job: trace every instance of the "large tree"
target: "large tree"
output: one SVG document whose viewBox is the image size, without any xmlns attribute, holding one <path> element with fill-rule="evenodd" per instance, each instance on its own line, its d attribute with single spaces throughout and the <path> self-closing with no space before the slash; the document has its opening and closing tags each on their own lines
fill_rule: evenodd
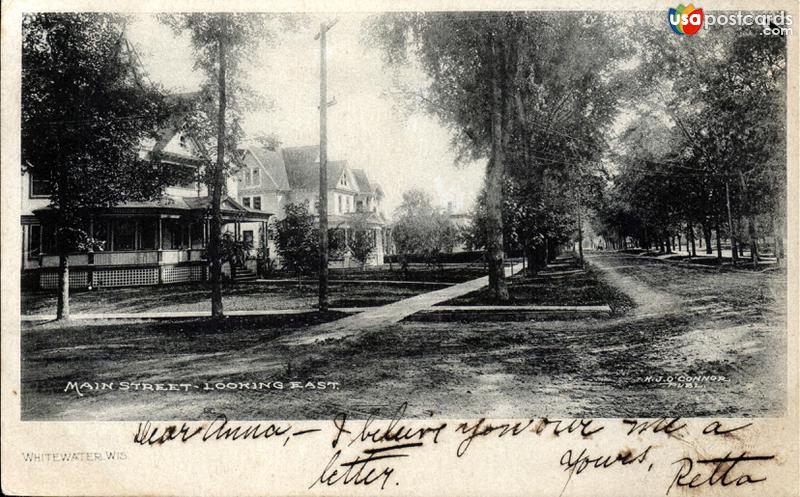
<svg viewBox="0 0 800 497">
<path fill-rule="evenodd" d="M 403 200 L 394 213 L 394 223 L 392 227 L 392 237 L 397 251 L 401 258 L 401 266 L 405 272 L 412 256 L 422 257 L 430 264 L 439 262 L 439 258 L 442 253 L 452 252 L 458 235 L 456 227 L 447 214 L 436 208 L 433 204 L 432 197 L 427 192 L 416 189 L 412 189 L 403 193 Z"/>
<path fill-rule="evenodd" d="M 222 255 L 221 248 L 222 224 L 221 202 L 225 193 L 227 172 L 235 166 L 237 145 L 242 136 L 240 122 L 245 103 L 255 94 L 246 86 L 242 63 L 246 61 L 253 61 L 261 43 L 275 41 L 271 24 L 275 17 L 264 14 L 244 13 L 192 13 L 164 15 L 160 18 L 178 34 L 185 32 L 189 34 L 195 55 L 195 66 L 206 74 L 207 78 L 201 90 L 209 107 L 195 125 L 195 131 L 202 135 L 205 129 L 205 140 L 216 153 L 216 160 L 207 168 L 206 181 L 210 196 L 210 230 L 207 251 L 210 267 L 212 316 L 217 319 L 223 317 L 221 290 Z M 283 21 L 290 19 L 282 17 Z"/>
<path fill-rule="evenodd" d="M 625 153 L 614 158 L 621 168 L 608 198 L 618 198 L 603 215 L 606 221 L 612 220 L 620 236 L 632 236 L 648 249 L 653 241 L 661 250 L 670 251 L 667 239 L 685 230 L 690 242 L 694 242 L 695 227 L 700 227 L 705 238 L 707 254 L 712 252 L 711 233 L 717 232 L 717 256 L 722 257 L 721 238 L 729 236 L 734 259 L 747 240 L 754 264 L 758 259 L 758 226 L 767 227 L 775 237 L 776 254 L 780 255 L 785 181 L 785 157 L 786 39 L 779 36 L 764 36 L 758 27 L 720 28 L 711 33 L 702 33 L 690 39 L 639 28 L 635 46 L 640 62 L 636 70 L 636 85 L 630 99 L 632 104 L 647 108 L 647 113 L 640 110 L 619 142 Z M 634 223 L 621 223 L 621 215 L 636 219 Z"/>
<path fill-rule="evenodd" d="M 563 167 L 601 155 L 604 131 L 612 124 L 616 109 L 614 86 L 619 79 L 612 77 L 611 71 L 624 52 L 618 37 L 611 36 L 607 17 L 576 14 L 533 12 L 487 12 L 483 13 L 420 13 L 386 14 L 373 20 L 369 30 L 376 43 L 384 49 L 388 63 L 414 62 L 429 78 L 428 85 L 403 94 L 440 119 L 453 133 L 453 143 L 462 158 L 487 160 L 486 179 L 482 201 L 490 290 L 499 301 L 508 299 L 503 270 L 504 233 L 504 185 L 509 176 L 526 191 L 533 192 L 529 185 L 541 185 L 547 169 Z"/>
<path fill-rule="evenodd" d="M 92 209 L 111 206 L 129 200 L 146 200 L 159 195 L 164 184 L 170 182 L 170 170 L 140 158 L 139 147 L 143 139 L 153 135 L 171 112 L 161 95 L 150 82 L 142 78 L 134 65 L 123 34 L 125 19 L 117 15 L 89 13 L 39 13 L 26 15 L 23 20 L 22 63 L 22 118 L 21 153 L 23 170 L 36 177 L 48 181 L 56 238 L 55 247 L 59 256 L 59 286 L 57 318 L 69 318 L 69 253 L 90 248 L 96 243 L 89 238 L 87 227 Z"/>
</svg>

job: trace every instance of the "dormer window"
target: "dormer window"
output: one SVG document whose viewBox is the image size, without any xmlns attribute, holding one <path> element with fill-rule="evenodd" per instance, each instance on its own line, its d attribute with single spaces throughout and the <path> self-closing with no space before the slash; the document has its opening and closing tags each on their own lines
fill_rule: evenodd
<svg viewBox="0 0 800 497">
<path fill-rule="evenodd" d="M 254 168 L 249 168 L 245 169 L 244 180 L 245 186 L 248 187 L 256 186 L 260 186 L 260 170 L 256 167 L 252 167 Z"/>
<path fill-rule="evenodd" d="M 345 173 L 341 178 L 339 184 L 339 185 L 343 187 L 347 187 L 348 185 L 348 181 L 347 176 Z"/>
</svg>

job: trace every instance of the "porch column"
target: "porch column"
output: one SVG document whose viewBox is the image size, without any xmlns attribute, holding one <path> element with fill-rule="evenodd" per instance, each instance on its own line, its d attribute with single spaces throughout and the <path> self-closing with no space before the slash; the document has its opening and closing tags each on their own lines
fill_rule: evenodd
<svg viewBox="0 0 800 497">
<path fill-rule="evenodd" d="M 156 247 L 157 247 L 158 274 L 158 283 L 159 285 L 163 284 L 163 267 L 161 264 L 163 259 L 162 244 L 162 219 L 160 216 L 158 219 L 158 238 Z"/>
<path fill-rule="evenodd" d="M 210 230 L 209 223 L 209 219 L 206 218 L 203 223 L 203 249 L 205 252 L 206 258 L 206 262 L 203 266 L 203 279 L 207 280 L 209 276 L 208 267 L 209 269 L 208 258 L 208 242 Z"/>
<path fill-rule="evenodd" d="M 93 269 L 94 263 L 94 247 L 92 246 L 89 250 L 87 256 L 87 262 L 88 266 L 87 271 L 87 285 L 90 290 L 94 287 L 93 281 L 94 273 Z M 92 217 L 89 221 L 89 234 L 90 238 L 94 239 L 94 218 Z"/>
</svg>

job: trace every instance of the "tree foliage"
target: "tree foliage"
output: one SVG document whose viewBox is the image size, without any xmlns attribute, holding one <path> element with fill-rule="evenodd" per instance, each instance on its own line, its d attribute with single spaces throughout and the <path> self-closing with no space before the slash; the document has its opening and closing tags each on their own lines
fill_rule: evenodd
<svg viewBox="0 0 800 497">
<path fill-rule="evenodd" d="M 316 272 L 319 268 L 319 255 L 318 251 L 319 239 L 319 224 L 315 215 L 310 212 L 308 201 L 300 203 L 287 203 L 284 208 L 286 213 L 283 219 L 273 221 L 270 226 L 271 237 L 275 242 L 277 252 L 281 259 L 283 269 L 298 275 Z M 329 240 L 329 249 L 333 257 L 339 257 L 343 255 L 345 248 L 345 242 L 343 230 L 332 228 L 328 230 Z"/>
<path fill-rule="evenodd" d="M 85 13 L 36 13 L 23 16 L 21 154 L 23 171 L 48 182 L 50 187 L 50 205 L 54 211 L 60 266 L 58 316 L 69 317 L 67 253 L 99 245 L 99 241 L 90 239 L 85 228 L 92 209 L 113 206 L 125 201 L 152 199 L 161 194 L 163 186 L 174 181 L 174 169 L 162 166 L 156 157 L 143 158 L 138 151 L 144 139 L 153 137 L 174 110 L 158 89 L 140 75 L 130 57 L 123 33 L 126 18 L 112 14 Z"/>
<path fill-rule="evenodd" d="M 717 238 L 729 237 L 733 246 L 749 240 L 752 259 L 757 260 L 757 243 L 759 225 L 774 234 L 779 253 L 781 226 L 775 226 L 775 219 L 781 219 L 785 187 L 785 156 L 786 40 L 779 36 L 764 36 L 758 27 L 729 29 L 720 27 L 711 35 L 706 33 L 687 39 L 647 31 L 636 47 L 642 61 L 637 70 L 638 91 L 634 96 L 650 110 L 633 118 L 618 142 L 625 152 L 615 160 L 619 169 L 598 213 L 602 230 L 623 245 L 628 237 L 641 247 L 670 251 L 669 238 L 684 232 L 693 242 L 698 226 L 706 241 L 706 250 L 711 253 L 711 230 L 717 231 Z"/>
<path fill-rule="evenodd" d="M 394 215 L 395 222 L 392 227 L 393 240 L 403 268 L 407 267 L 409 255 L 421 255 L 431 264 L 438 262 L 439 254 L 452 252 L 458 240 L 458 230 L 447 214 L 433 206 L 431 195 L 421 190 L 414 189 L 403 193 L 403 200 Z"/>
<path fill-rule="evenodd" d="M 576 203 L 586 196 L 578 189 L 562 190 L 572 185 L 581 185 L 599 174 L 590 165 L 596 164 L 605 146 L 604 135 L 613 123 L 624 74 L 616 65 L 625 54 L 624 41 L 612 34 L 612 17 L 593 13 L 488 12 L 484 13 L 416 13 L 386 14 L 375 19 L 370 28 L 372 39 L 383 48 L 388 63 L 414 62 L 429 78 L 429 84 L 403 94 L 437 117 L 452 131 L 454 147 L 462 158 L 487 160 L 487 176 L 476 219 L 481 232 L 476 235 L 487 252 L 490 265 L 490 287 L 500 300 L 507 298 L 502 267 L 503 250 L 510 244 L 505 238 L 515 231 L 524 238 L 523 244 L 541 247 L 549 243 L 542 234 L 527 230 L 525 226 L 505 226 L 511 219 L 502 213 L 513 203 L 530 212 L 559 208 L 542 202 L 549 196 L 542 188 L 546 176 Z M 511 191 L 516 192 L 516 199 L 507 198 Z"/>
</svg>

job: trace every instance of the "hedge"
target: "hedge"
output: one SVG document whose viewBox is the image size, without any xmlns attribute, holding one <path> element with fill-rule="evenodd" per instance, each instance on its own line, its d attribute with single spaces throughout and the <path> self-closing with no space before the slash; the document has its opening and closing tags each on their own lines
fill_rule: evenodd
<svg viewBox="0 0 800 497">
<path fill-rule="evenodd" d="M 406 256 L 406 260 L 410 263 L 471 263 L 482 262 L 484 259 L 484 251 L 463 251 L 465 252 L 442 253 L 431 261 L 427 255 L 421 254 L 411 254 Z M 384 263 L 400 263 L 400 254 L 384 255 Z"/>
</svg>

